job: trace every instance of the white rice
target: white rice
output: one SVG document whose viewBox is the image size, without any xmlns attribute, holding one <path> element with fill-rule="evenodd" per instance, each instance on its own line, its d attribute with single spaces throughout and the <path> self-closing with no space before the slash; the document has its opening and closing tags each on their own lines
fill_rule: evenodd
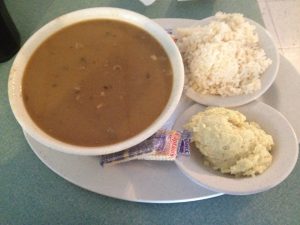
<svg viewBox="0 0 300 225">
<path fill-rule="evenodd" d="M 185 66 L 186 74 L 188 81 L 188 86 L 193 88 L 196 92 L 202 94 L 228 96 L 247 94 L 252 93 L 261 88 L 261 82 L 260 78 L 262 74 L 268 67 L 272 61 L 266 57 L 264 50 L 259 45 L 258 40 L 258 36 L 255 32 L 255 27 L 245 20 L 242 14 L 229 14 L 218 12 L 215 16 L 215 20 L 205 26 L 197 26 L 186 28 L 178 28 L 175 35 L 177 39 L 177 44 L 182 54 Z"/>
</svg>

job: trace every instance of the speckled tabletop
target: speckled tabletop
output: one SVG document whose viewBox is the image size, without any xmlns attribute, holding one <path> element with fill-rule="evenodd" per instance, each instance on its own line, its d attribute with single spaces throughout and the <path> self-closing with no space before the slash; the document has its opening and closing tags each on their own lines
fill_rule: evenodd
<svg viewBox="0 0 300 225">
<path fill-rule="evenodd" d="M 51 171 L 41 162 L 31 150 L 24 137 L 21 129 L 14 118 L 9 105 L 7 93 L 7 83 L 9 71 L 13 60 L 0 64 L 0 199 L 0 224 L 152 224 L 296 224 L 300 224 L 300 164 L 299 160 L 292 174 L 280 185 L 266 192 L 248 196 L 230 196 L 226 195 L 206 200 L 186 203 L 170 204 L 148 204 L 128 202 L 107 197 L 84 190 L 68 182 Z M 261 16 L 255 0 L 197 0 L 185 2 L 178 2 L 174 0 L 158 0 L 153 5 L 146 7 L 137 0 L 29 0 L 25 1 L 19 0 L 5 0 L 8 9 L 21 35 L 22 44 L 37 29 L 52 19 L 63 14 L 74 10 L 91 7 L 107 6 L 125 8 L 138 12 L 152 18 L 185 18 L 200 19 L 214 14 L 218 11 L 233 12 L 239 12 L 262 24 Z"/>
</svg>

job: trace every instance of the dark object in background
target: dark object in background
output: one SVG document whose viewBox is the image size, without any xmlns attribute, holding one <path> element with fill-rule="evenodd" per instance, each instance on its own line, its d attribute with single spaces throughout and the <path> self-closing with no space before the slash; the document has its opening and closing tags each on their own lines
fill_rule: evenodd
<svg viewBox="0 0 300 225">
<path fill-rule="evenodd" d="M 4 0 L 0 0 L 0 62 L 4 62 L 8 60 L 15 55 L 15 53 L 19 50 L 20 46 L 20 37 L 18 32 L 9 14 L 3 1 Z"/>
</svg>

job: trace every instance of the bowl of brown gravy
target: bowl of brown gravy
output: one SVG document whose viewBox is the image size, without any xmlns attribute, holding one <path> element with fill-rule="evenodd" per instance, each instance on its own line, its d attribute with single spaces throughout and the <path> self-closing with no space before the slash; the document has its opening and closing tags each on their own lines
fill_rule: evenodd
<svg viewBox="0 0 300 225">
<path fill-rule="evenodd" d="M 164 29 L 147 17 L 131 11 L 115 8 L 91 8 L 72 12 L 64 15 L 53 20 L 41 28 L 31 36 L 23 46 L 16 57 L 10 72 L 8 86 L 9 101 L 14 115 L 24 131 L 42 144 L 52 149 L 68 153 L 82 155 L 99 155 L 117 152 L 135 145 L 149 137 L 162 127 L 174 111 L 182 94 L 184 79 L 184 71 L 181 56 L 174 42 Z"/>
</svg>

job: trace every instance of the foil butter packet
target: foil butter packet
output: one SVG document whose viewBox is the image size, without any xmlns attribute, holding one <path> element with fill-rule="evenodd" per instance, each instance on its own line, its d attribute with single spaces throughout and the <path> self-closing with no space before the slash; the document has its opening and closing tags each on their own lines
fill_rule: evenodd
<svg viewBox="0 0 300 225">
<path fill-rule="evenodd" d="M 128 149 L 115 153 L 100 156 L 100 162 L 101 166 L 108 165 L 112 165 L 133 160 L 157 160 L 168 161 L 175 160 L 178 155 L 190 155 L 190 144 L 189 146 L 191 136 L 190 132 L 186 131 L 164 130 L 160 130 L 141 143 Z"/>
</svg>

